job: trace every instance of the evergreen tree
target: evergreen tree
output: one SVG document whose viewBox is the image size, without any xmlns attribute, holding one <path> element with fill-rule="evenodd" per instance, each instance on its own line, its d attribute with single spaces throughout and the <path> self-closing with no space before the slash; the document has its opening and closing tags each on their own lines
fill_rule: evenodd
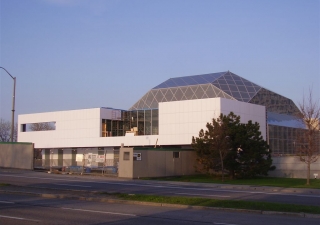
<svg viewBox="0 0 320 225">
<path fill-rule="evenodd" d="M 192 146 L 195 150 L 197 154 L 197 160 L 203 170 L 209 173 L 219 169 L 222 173 L 222 181 L 224 178 L 224 173 L 226 169 L 229 173 L 231 178 L 242 177 L 253 177 L 259 175 L 268 175 L 268 171 L 275 168 L 271 166 L 272 164 L 271 153 L 266 141 L 263 138 L 259 129 L 260 127 L 258 123 L 253 123 L 249 121 L 245 124 L 240 124 L 240 117 L 231 112 L 227 116 L 222 114 L 216 119 L 212 118 L 212 123 L 207 123 L 207 129 L 205 132 L 202 128 L 199 133 L 199 137 L 192 138 Z"/>
<path fill-rule="evenodd" d="M 267 143 L 263 138 L 259 130 L 260 126 L 257 122 L 248 121 L 248 124 L 240 124 L 235 130 L 231 130 L 230 137 L 230 141 L 232 146 L 230 151 L 228 155 L 225 160 L 226 169 L 230 172 L 230 177 L 233 178 L 237 177 L 240 178 L 248 178 L 260 175 L 268 176 L 268 171 L 276 169 L 272 165 L 271 152 Z"/>
<path fill-rule="evenodd" d="M 211 123 L 206 124 L 207 129 L 205 132 L 202 128 L 199 133 L 199 137 L 192 138 L 192 146 L 195 150 L 197 154 L 197 160 L 200 165 L 200 170 L 210 173 L 219 170 L 222 172 L 222 180 L 224 180 L 225 163 L 225 159 L 229 153 L 231 144 L 229 135 L 231 130 L 239 126 L 240 122 L 240 117 L 231 112 L 228 116 L 221 114 L 217 119 L 213 118 Z"/>
</svg>

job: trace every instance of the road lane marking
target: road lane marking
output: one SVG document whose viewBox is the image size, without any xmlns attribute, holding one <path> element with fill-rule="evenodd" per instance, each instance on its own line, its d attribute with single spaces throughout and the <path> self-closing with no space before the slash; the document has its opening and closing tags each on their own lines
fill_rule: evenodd
<svg viewBox="0 0 320 225">
<path fill-rule="evenodd" d="M 0 218 L 6 218 L 20 220 L 33 221 L 38 222 L 41 220 L 36 220 L 24 218 L 18 217 L 12 217 L 8 216 L 0 215 Z"/>
<path fill-rule="evenodd" d="M 108 184 L 112 185 L 133 186 L 147 187 L 160 188 L 175 189 L 188 190 L 209 191 L 225 192 L 236 193 L 241 193 L 258 194 L 273 195 L 292 196 L 301 197 L 316 198 L 320 198 L 320 195 L 306 195 L 292 194 L 282 193 L 262 192 L 242 191 L 230 190 L 226 190 L 211 188 L 199 188 L 183 187 L 175 186 L 155 185 L 135 184 L 131 183 L 127 183 L 109 182 L 89 181 L 59 179 L 57 178 L 48 178 L 38 177 L 18 176 L 1 174 L 0 175 L 1 176 L 18 177 L 31 179 L 33 178 L 45 180 L 56 180 L 60 181 L 77 182 L 87 183 Z"/>
<path fill-rule="evenodd" d="M 211 195 L 197 194 L 183 193 L 173 193 L 176 194 L 181 195 L 185 195 L 200 196 L 215 197 L 220 197 L 227 198 L 232 196 L 228 196 L 216 195 Z"/>
<path fill-rule="evenodd" d="M 0 201 L 0 203 L 13 204 L 14 204 L 14 202 L 4 201 Z"/>
<path fill-rule="evenodd" d="M 89 210 L 82 209 L 68 208 L 63 208 L 61 209 L 70 210 L 79 211 L 88 212 L 99 213 L 106 214 L 119 215 L 124 216 L 137 217 L 137 215 L 133 214 L 118 213 L 112 212 L 101 211 Z"/>
<path fill-rule="evenodd" d="M 214 222 L 213 224 L 218 225 L 236 225 L 238 224 L 234 224 L 222 223 L 218 223 Z"/>
<path fill-rule="evenodd" d="M 67 186 L 81 187 L 91 187 L 91 186 L 77 185 L 63 184 L 55 184 L 53 185 Z"/>
</svg>

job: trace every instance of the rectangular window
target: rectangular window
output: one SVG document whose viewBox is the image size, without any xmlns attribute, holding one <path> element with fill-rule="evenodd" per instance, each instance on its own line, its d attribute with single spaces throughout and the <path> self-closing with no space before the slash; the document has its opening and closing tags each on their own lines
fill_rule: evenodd
<svg viewBox="0 0 320 225">
<path fill-rule="evenodd" d="M 124 127 L 124 123 L 123 121 L 115 120 L 102 119 L 102 132 L 101 136 L 103 137 L 120 136 L 124 136 L 123 127 Z"/>
<path fill-rule="evenodd" d="M 180 158 L 180 152 L 173 152 L 173 158 Z"/>
<path fill-rule="evenodd" d="M 107 137 L 107 123 L 106 119 L 102 119 L 102 128 L 101 126 L 102 130 L 102 135 L 100 136 L 104 137 Z"/>
<path fill-rule="evenodd" d="M 21 128 L 22 132 L 26 132 L 26 124 L 21 124 Z"/>
<path fill-rule="evenodd" d="M 152 135 L 158 135 L 158 121 L 159 123 L 158 118 L 158 109 L 153 109 L 152 112 Z"/>
<path fill-rule="evenodd" d="M 151 114 L 151 110 L 145 110 L 145 135 L 151 135 L 151 118 L 152 120 Z"/>
<path fill-rule="evenodd" d="M 21 124 L 21 131 L 24 132 L 42 131 L 45 131 L 56 130 L 56 122 L 38 122 L 40 123 L 35 123 Z"/>
<path fill-rule="evenodd" d="M 124 160 L 130 160 L 130 152 L 124 152 L 123 159 Z"/>
</svg>

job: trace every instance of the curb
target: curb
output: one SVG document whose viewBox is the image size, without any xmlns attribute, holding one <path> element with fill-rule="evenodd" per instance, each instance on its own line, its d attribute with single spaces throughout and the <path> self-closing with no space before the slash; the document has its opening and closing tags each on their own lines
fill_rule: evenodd
<svg viewBox="0 0 320 225">
<path fill-rule="evenodd" d="M 0 190 L 0 192 L 7 193 L 23 194 L 37 196 L 45 198 L 70 199 L 69 200 L 93 201 L 99 202 L 114 203 L 124 204 L 143 205 L 148 206 L 169 207 L 187 209 L 210 210 L 218 210 L 238 212 L 250 213 L 266 215 L 279 215 L 295 217 L 310 218 L 320 218 L 320 214 L 300 213 L 285 212 L 271 211 L 266 211 L 246 209 L 241 209 L 227 208 L 217 207 L 197 206 L 177 204 L 163 203 L 146 202 L 138 201 L 124 200 L 109 198 L 86 197 L 82 196 L 77 196 L 61 194 L 55 194 L 39 193 L 19 191 Z"/>
</svg>

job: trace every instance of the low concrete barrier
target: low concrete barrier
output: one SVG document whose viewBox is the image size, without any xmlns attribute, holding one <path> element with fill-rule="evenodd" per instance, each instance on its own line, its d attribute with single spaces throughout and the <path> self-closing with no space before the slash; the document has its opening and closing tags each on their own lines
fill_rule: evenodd
<svg viewBox="0 0 320 225">
<path fill-rule="evenodd" d="M 0 167 L 8 168 L 27 169 L 33 170 L 34 166 L 33 164 L 34 162 L 34 147 L 33 143 L 5 142 L 0 142 Z"/>
</svg>

